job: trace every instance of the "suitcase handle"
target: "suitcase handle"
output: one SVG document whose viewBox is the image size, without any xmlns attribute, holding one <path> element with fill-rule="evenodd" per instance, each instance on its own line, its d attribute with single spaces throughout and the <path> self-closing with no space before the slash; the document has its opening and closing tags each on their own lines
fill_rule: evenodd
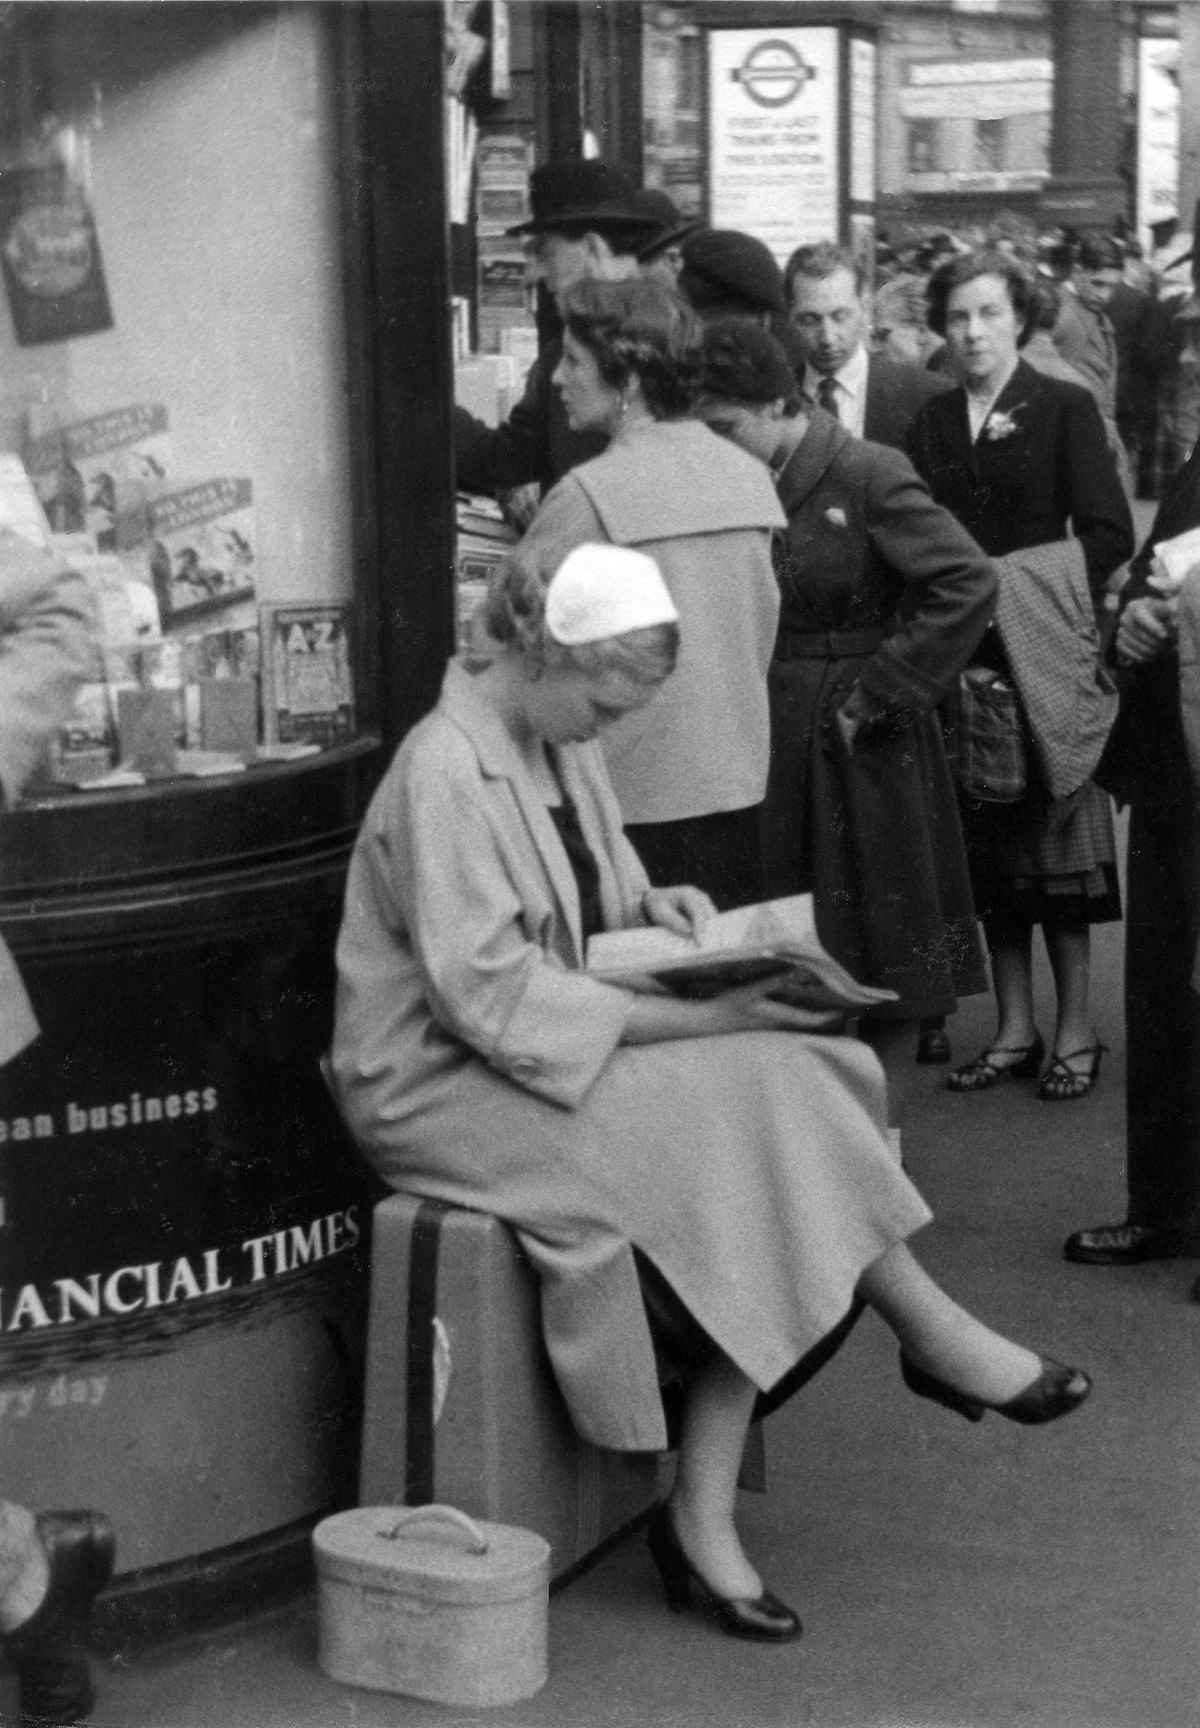
<svg viewBox="0 0 1200 1728">
<path fill-rule="evenodd" d="M 489 1545 L 488 1540 L 480 1526 L 466 1514 L 454 1507 L 444 1504 L 432 1503 L 427 1505 L 402 1511 L 391 1528 L 377 1532 L 381 1538 L 392 1540 L 399 1539 L 417 1521 L 439 1522 L 456 1526 L 461 1533 L 467 1536 L 471 1544 L 471 1551 L 480 1555 L 488 1552 Z"/>
</svg>

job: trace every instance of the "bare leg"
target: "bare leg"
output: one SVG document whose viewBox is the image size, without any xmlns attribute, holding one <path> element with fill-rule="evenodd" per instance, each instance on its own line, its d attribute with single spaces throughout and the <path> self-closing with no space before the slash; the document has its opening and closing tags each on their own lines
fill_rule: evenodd
<svg viewBox="0 0 1200 1728">
<path fill-rule="evenodd" d="M 762 1583 L 743 1550 L 734 1525 L 737 1477 L 756 1393 L 752 1382 L 727 1358 L 719 1355 L 695 1377 L 685 1408 L 676 1475 L 670 1499 L 672 1522 L 684 1549 L 703 1579 L 721 1596 L 754 1598 L 761 1594 Z"/>
<path fill-rule="evenodd" d="M 1090 933 L 1086 923 L 1074 926 L 1048 926 L 1044 928 L 1044 938 L 1057 990 L 1057 1020 L 1054 1051 L 1066 1055 L 1095 1043 L 1095 1032 L 1087 1010 L 1090 978 Z M 1091 1058 L 1069 1065 L 1085 1072 Z"/>
<path fill-rule="evenodd" d="M 958 1305 L 924 1271 L 904 1244 L 899 1244 L 866 1269 L 859 1281 L 858 1292 L 894 1331 L 906 1356 L 917 1366 L 968 1396 L 990 1403 L 1004 1403 L 1034 1382 L 1041 1370 L 1040 1356 L 995 1332 Z"/>
<path fill-rule="evenodd" d="M 998 1012 L 998 1021 L 995 1045 L 1010 1049 L 1019 1049 L 1031 1043 L 1035 1035 L 1032 973 L 1032 927 L 1006 923 L 1003 927 L 989 929 L 989 941 Z M 999 1067 L 1015 1059 L 1002 1057 Z"/>
</svg>

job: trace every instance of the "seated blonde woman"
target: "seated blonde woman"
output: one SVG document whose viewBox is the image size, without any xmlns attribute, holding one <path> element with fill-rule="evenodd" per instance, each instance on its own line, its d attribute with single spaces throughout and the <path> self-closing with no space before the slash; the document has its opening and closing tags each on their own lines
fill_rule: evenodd
<svg viewBox="0 0 1200 1728">
<path fill-rule="evenodd" d="M 1087 1375 L 1043 1360 L 967 1315 L 920 1270 L 904 1243 L 930 1216 L 888 1145 L 882 1071 L 866 1046 L 769 997 L 770 979 L 701 1002 L 633 993 L 596 981 L 581 970 L 590 932 L 645 922 L 694 933 L 712 913 L 708 897 L 688 885 L 653 889 L 623 830 L 596 735 L 651 702 L 676 663 L 677 609 L 650 556 L 627 547 L 581 546 L 555 570 L 515 561 L 496 577 L 487 604 L 498 655 L 475 675 L 451 664 L 436 708 L 407 736 L 373 800 L 352 858 L 338 950 L 339 984 L 332 1070 L 341 1107 L 360 1144 L 384 1177 L 407 1191 L 500 1215 L 515 1227 L 541 1282 L 544 1341 L 574 1423 L 588 1440 L 611 1449 L 662 1450 L 668 1440 L 640 1271 L 709 1344 L 689 1374 L 674 1487 L 650 1526 L 650 1545 L 672 1609 L 696 1599 L 732 1635 L 780 1641 L 800 1633 L 798 1615 L 765 1588 L 735 1529 L 736 1478 L 752 1409 L 862 1301 L 876 1309 L 900 1340 L 902 1372 L 913 1390 L 978 1420 L 987 1406 L 1018 1422 L 1045 1422 L 1076 1407 L 1090 1390 Z"/>
</svg>

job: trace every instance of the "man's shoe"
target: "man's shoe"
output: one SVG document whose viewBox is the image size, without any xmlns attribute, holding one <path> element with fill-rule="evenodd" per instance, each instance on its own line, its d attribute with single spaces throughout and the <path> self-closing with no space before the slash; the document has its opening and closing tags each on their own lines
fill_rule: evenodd
<svg viewBox="0 0 1200 1728">
<path fill-rule="evenodd" d="M 1081 1230 L 1068 1237 L 1063 1248 L 1063 1256 L 1067 1261 L 1099 1265 L 1125 1265 L 1154 1260 L 1180 1257 L 1184 1248 L 1178 1233 L 1130 1223 L 1123 1223 Z"/>
<path fill-rule="evenodd" d="M 90 1713 L 94 1700 L 86 1653 L 87 1624 L 94 1600 L 111 1576 L 115 1555 L 115 1538 L 108 1519 L 95 1511 L 41 1513 L 36 1519 L 37 1533 L 47 1555 L 49 1574 L 46 1595 L 33 1616 L 2 1639 L 5 1651 L 18 1673 L 22 1719 L 54 1723 L 75 1722 Z"/>
</svg>

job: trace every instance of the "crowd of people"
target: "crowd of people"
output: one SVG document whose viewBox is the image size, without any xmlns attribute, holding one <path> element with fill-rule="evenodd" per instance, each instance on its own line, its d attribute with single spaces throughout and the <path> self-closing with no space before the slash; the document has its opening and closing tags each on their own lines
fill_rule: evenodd
<svg viewBox="0 0 1200 1728">
<path fill-rule="evenodd" d="M 1090 926 L 1122 917 L 1111 798 L 1116 687 L 1157 679 L 1155 701 L 1178 707 L 1178 597 L 1155 588 L 1162 570 L 1148 547 L 1121 586 L 1135 547 L 1130 503 L 1159 434 L 1131 421 L 1108 304 L 1123 273 L 1110 240 L 1023 250 L 1008 234 L 947 241 L 919 272 L 896 256 L 873 285 L 860 259 L 831 240 L 798 248 L 783 268 L 755 236 L 690 224 L 601 161 L 539 168 L 522 234 L 561 321 L 505 424 L 455 417 L 459 485 L 505 498 L 524 532 L 491 586 L 470 658 L 449 668 L 439 704 L 404 741 L 371 807 L 353 857 L 341 938 L 333 1076 L 342 1109 L 363 1151 L 396 1186 L 496 1213 L 513 1224 L 540 1278 L 545 1344 L 577 1428 L 604 1447 L 660 1447 L 666 1431 L 658 1376 L 665 1360 L 686 1383 L 676 1476 L 648 1531 L 669 1606 L 698 1602 L 731 1635 L 783 1641 L 799 1634 L 799 1615 L 766 1587 L 737 1535 L 735 1486 L 748 1422 L 808 1380 L 867 1308 L 893 1329 L 906 1386 L 960 1414 L 1044 1424 L 1083 1404 L 1090 1377 L 996 1333 L 926 1276 L 908 1244 L 929 1215 L 895 1151 L 915 1059 L 950 1062 L 947 1020 L 964 995 L 995 992 L 995 1035 L 947 1078 L 964 1095 L 1025 1079 L 1046 1103 L 1081 1101 L 1099 1083 L 1103 1043 L 1088 1002 Z M 822 942 L 861 981 L 892 994 L 858 1019 L 800 1009 L 762 978 L 701 1001 L 642 995 L 587 975 L 588 936 L 640 923 L 695 936 L 721 908 L 808 892 Z M 1186 1252 L 1196 1244 L 1191 1045 L 1200 1014 L 1173 1006 L 1175 1088 L 1131 1129 L 1129 1218 L 1071 1236 L 1067 1258 L 1108 1264 Z M 1181 718 L 1174 803 L 1134 819 L 1160 832 L 1135 885 L 1143 990 L 1168 941 L 1179 993 L 1192 988 L 1196 885 L 1175 855 L 1194 808 Z M 1055 1024 L 1044 1039 L 1033 1021 L 1033 941 L 1040 929 L 1056 984 Z M 1166 482 L 1162 521 L 1177 532 L 1196 506 L 1191 462 Z"/>
<path fill-rule="evenodd" d="M 578 1431 L 606 1448 L 664 1448 L 663 1364 L 685 1385 L 675 1478 L 647 1533 L 670 1608 L 698 1603 L 728 1634 L 782 1643 L 800 1634 L 800 1616 L 766 1587 L 736 1531 L 736 1485 L 748 1426 L 813 1376 L 866 1309 L 892 1329 L 908 1389 L 963 1416 L 1044 1425 L 1082 1406 L 1090 1376 L 1003 1336 L 962 1307 L 919 1266 L 908 1241 L 931 1217 L 896 1149 L 914 1062 L 952 1062 L 947 1021 L 962 997 L 994 991 L 995 1035 L 947 1078 L 964 1095 L 1025 1079 L 1045 1102 L 1077 1102 L 1098 1083 L 1104 1046 L 1089 1005 L 1089 928 L 1122 917 L 1111 797 L 1132 805 L 1128 924 L 1128 1216 L 1069 1237 L 1067 1259 L 1115 1265 L 1200 1251 L 1200 1075 L 1196 788 L 1200 751 L 1200 608 L 1154 554 L 1159 541 L 1200 524 L 1194 305 L 1117 238 L 965 233 L 864 261 L 832 241 L 800 247 L 783 268 L 755 236 L 700 226 L 599 160 L 536 169 L 522 235 L 559 319 L 507 421 L 494 428 L 455 411 L 458 485 L 500 497 L 523 534 L 488 590 L 473 655 L 448 667 L 438 705 L 405 738 L 370 805 L 351 862 L 341 934 L 331 1083 L 357 1144 L 395 1186 L 506 1218 L 538 1273 L 546 1350 Z M 643 925 L 696 937 L 720 909 L 808 892 L 822 943 L 856 978 L 891 995 L 861 1018 L 797 1006 L 762 977 L 699 1001 L 634 992 L 587 975 L 585 945 L 596 932 Z M 40 1514 L 0 1503 L 0 1639 L 17 1665 L 26 1713 L 59 1720 L 92 1702 L 82 1636 L 90 1603 L 112 1569 L 113 1535 L 99 1514 Z M 26 685 L 4 686 L 20 650 L 70 684 L 72 579 L 58 572 L 47 591 L 64 616 L 23 643 L 13 614 L 0 667 L 11 737 Z M 1040 927 L 1055 982 L 1056 1020 L 1048 1040 L 1033 1023 L 1033 938 Z M 35 1034 L 18 980 L 0 949 L 11 1050 Z M 1162 498 L 1152 535 L 1135 558 L 1130 495 Z"/>
</svg>

